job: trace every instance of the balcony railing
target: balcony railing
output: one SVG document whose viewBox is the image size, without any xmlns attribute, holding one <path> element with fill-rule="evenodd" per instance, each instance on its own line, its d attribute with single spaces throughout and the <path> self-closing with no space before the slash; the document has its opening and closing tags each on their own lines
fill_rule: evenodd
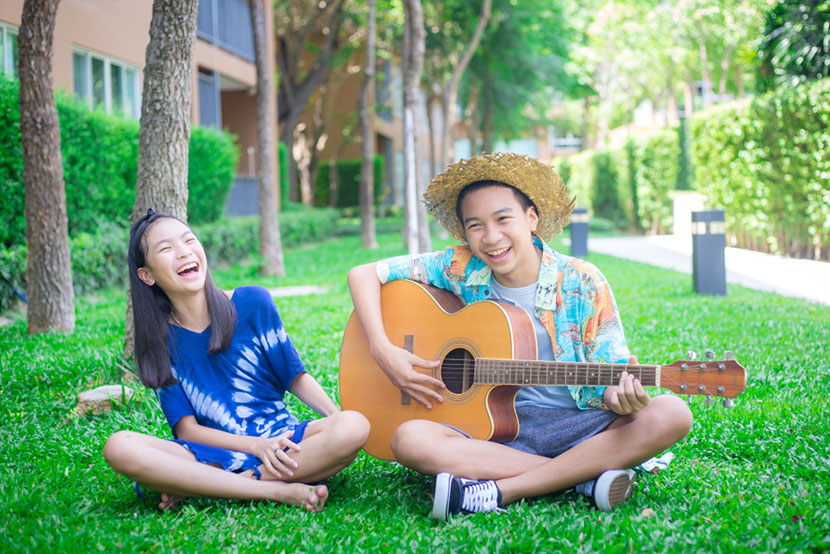
<svg viewBox="0 0 830 554">
<path fill-rule="evenodd" d="M 197 35 L 201 38 L 249 61 L 254 62 L 254 51 L 249 2 L 243 0 L 200 0 L 198 10 Z"/>
</svg>

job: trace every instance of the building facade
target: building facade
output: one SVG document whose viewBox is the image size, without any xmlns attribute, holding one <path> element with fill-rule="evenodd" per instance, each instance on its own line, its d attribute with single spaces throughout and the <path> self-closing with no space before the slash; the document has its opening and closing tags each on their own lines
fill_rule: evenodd
<svg viewBox="0 0 830 554">
<path fill-rule="evenodd" d="M 138 119 L 141 111 L 142 76 L 152 14 L 153 0 L 62 0 L 58 6 L 53 43 L 53 86 L 76 95 L 92 107 Z M 241 154 L 237 172 L 241 179 L 253 179 L 256 173 L 256 109 L 255 94 L 257 82 L 250 17 L 250 4 L 244 0 L 200 0 L 197 33 L 193 56 L 191 117 L 193 124 L 225 129 L 234 135 Z M 0 70 L 13 74 L 17 59 L 17 38 L 24 0 L 3 0 L 0 4 Z M 266 24 L 266 36 L 273 36 L 273 9 L 270 0 L 253 0 L 262 2 Z M 267 40 L 268 58 L 274 60 L 274 42 Z M 271 126 L 276 134 L 276 118 Z"/>
</svg>

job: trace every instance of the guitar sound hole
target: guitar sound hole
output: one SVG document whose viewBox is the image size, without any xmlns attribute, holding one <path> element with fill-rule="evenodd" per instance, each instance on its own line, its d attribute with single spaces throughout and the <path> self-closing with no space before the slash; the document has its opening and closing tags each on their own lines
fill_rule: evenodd
<svg viewBox="0 0 830 554">
<path fill-rule="evenodd" d="M 465 349 L 458 348 L 449 352 L 442 362 L 441 370 L 442 380 L 450 391 L 457 394 L 464 392 L 472 386 L 474 379 L 474 357 Z"/>
</svg>

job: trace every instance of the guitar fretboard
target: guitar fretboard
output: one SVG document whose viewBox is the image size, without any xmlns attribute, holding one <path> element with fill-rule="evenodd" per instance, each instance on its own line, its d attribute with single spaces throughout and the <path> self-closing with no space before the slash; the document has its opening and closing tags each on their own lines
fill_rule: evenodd
<svg viewBox="0 0 830 554">
<path fill-rule="evenodd" d="M 608 386 L 618 384 L 621 374 L 625 371 L 635 376 L 643 386 L 660 386 L 660 365 L 588 363 L 495 359 L 479 358 L 475 360 L 474 380 L 476 384 L 489 385 L 513 385 L 528 386 L 551 385 L 581 385 Z"/>
</svg>

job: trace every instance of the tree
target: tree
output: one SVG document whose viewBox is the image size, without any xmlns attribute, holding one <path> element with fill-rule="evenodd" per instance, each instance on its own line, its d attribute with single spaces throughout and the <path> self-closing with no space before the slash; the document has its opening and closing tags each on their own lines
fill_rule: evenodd
<svg viewBox="0 0 830 554">
<path fill-rule="evenodd" d="M 368 14 L 366 44 L 366 61 L 364 69 L 364 75 L 358 99 L 362 144 L 362 154 L 361 177 L 359 196 L 361 223 L 361 242 L 363 247 L 374 249 L 378 246 L 375 234 L 374 209 L 374 135 L 369 103 L 371 92 L 374 86 L 375 66 L 375 25 L 376 21 L 375 12 L 375 0 L 368 0 Z"/>
<path fill-rule="evenodd" d="M 277 100 L 274 87 L 272 58 L 267 45 L 265 16 L 260 0 L 252 0 L 250 13 L 254 42 L 255 62 L 257 74 L 256 106 L 257 116 L 258 189 L 260 220 L 260 254 L 264 261 L 259 271 L 265 275 L 285 276 L 285 269 L 278 220 L 278 177 L 279 173 L 277 153 L 275 121 L 275 104 Z"/>
<path fill-rule="evenodd" d="M 484 151 L 491 151 L 496 138 L 507 138 L 518 135 L 536 125 L 550 104 L 556 90 L 565 90 L 570 87 L 572 78 L 566 68 L 566 62 L 569 57 L 568 47 L 573 34 L 567 15 L 560 4 L 541 0 L 494 0 L 492 10 L 494 14 L 465 74 L 461 95 L 470 112 L 479 116 L 478 131 L 472 130 L 471 135 L 481 133 Z"/>
<path fill-rule="evenodd" d="M 186 222 L 188 158 L 190 130 L 191 93 L 193 48 L 196 32 L 198 0 L 154 0 L 150 31 L 150 38 L 146 51 L 140 125 L 136 196 L 131 221 L 137 221 L 149 208 L 175 216 Z M 131 355 L 133 350 L 133 320 L 128 302 L 125 344 L 125 357 Z"/>
<path fill-rule="evenodd" d="M 425 34 L 423 23 L 421 0 L 404 0 L 405 23 L 403 47 L 404 97 L 404 120 L 403 124 L 405 181 L 405 243 L 409 254 L 431 250 L 428 222 L 425 209 L 419 200 L 422 196 L 423 190 L 417 158 L 417 121 L 415 116 L 419 102 L 419 86 L 423 67 Z"/>
<path fill-rule="evenodd" d="M 294 132 L 300 117 L 317 88 L 326 81 L 335 63 L 335 56 L 341 48 L 341 27 L 344 20 L 344 0 L 322 0 L 318 3 L 305 0 L 289 0 L 275 3 L 275 32 L 277 36 L 277 63 L 280 74 L 278 108 L 279 123 L 281 127 L 280 140 L 285 143 L 289 153 L 293 152 Z M 295 183 L 295 167 L 290 163 L 288 178 L 292 200 L 298 198 Z M 319 48 L 311 48 L 311 40 L 317 32 L 324 38 Z M 309 62 L 308 53 L 316 53 Z"/>
<path fill-rule="evenodd" d="M 19 33 L 20 126 L 23 161 L 23 177 L 25 192 L 25 212 L 28 259 L 27 263 L 28 333 L 33 334 L 56 329 L 73 331 L 75 322 L 74 306 L 67 224 L 66 195 L 63 174 L 59 126 L 52 83 L 53 38 L 58 0 L 25 0 Z"/>
<path fill-rule="evenodd" d="M 830 76 L 830 3 L 826 0 L 783 0 L 767 13 L 759 55 L 762 61 L 760 72 L 761 87 L 766 90 L 782 84 L 793 86 L 806 81 Z"/>
<path fill-rule="evenodd" d="M 480 42 L 491 15 L 492 0 L 482 0 L 480 12 L 473 17 L 463 11 L 470 9 L 469 2 L 452 3 L 442 2 L 430 3 L 433 20 L 426 25 L 432 30 L 427 36 L 426 46 L 428 63 L 425 69 L 428 90 L 433 91 L 438 96 L 442 117 L 441 138 L 437 164 L 441 170 L 447 166 L 453 150 L 451 134 L 455 121 L 458 90 L 462 77 Z M 432 111 L 427 109 L 432 122 Z"/>
</svg>

